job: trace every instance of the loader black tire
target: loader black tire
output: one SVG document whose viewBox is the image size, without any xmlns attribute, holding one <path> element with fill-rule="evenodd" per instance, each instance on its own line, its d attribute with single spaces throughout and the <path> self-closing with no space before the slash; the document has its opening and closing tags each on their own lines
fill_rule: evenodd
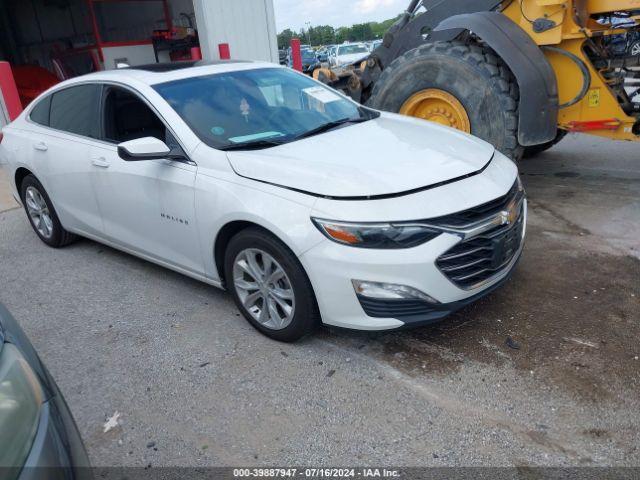
<svg viewBox="0 0 640 480">
<path fill-rule="evenodd" d="M 515 160 L 520 160 L 524 149 L 518 144 L 518 117 L 519 89 L 515 78 L 504 62 L 491 49 L 475 44 L 466 44 L 458 41 L 428 43 L 409 51 L 392 62 L 383 72 L 374 87 L 368 103 L 372 108 L 398 113 L 404 104 L 414 93 L 433 88 L 442 90 L 454 96 L 465 108 L 470 121 L 472 134 L 492 144 L 502 153 Z"/>
<path fill-rule="evenodd" d="M 528 146 L 524 148 L 523 158 L 531 158 L 551 148 L 561 141 L 567 134 L 568 132 L 564 130 L 559 129 L 556 138 L 553 140 L 540 145 Z"/>
</svg>

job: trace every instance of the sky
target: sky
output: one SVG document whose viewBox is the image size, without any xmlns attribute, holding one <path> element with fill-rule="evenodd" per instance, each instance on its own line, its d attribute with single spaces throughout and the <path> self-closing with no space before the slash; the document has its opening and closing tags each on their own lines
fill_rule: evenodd
<svg viewBox="0 0 640 480">
<path fill-rule="evenodd" d="M 382 21 L 396 16 L 407 8 L 410 0 L 274 0 L 276 23 L 278 32 L 288 28 L 298 32 L 301 28 L 306 28 L 306 21 L 314 25 L 349 26 L 353 24 L 374 21 Z"/>
</svg>

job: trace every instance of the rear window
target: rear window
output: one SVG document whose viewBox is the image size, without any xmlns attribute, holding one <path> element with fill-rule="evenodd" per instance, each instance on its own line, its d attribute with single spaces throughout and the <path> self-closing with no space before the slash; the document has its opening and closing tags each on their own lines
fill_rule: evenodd
<svg viewBox="0 0 640 480">
<path fill-rule="evenodd" d="M 50 113 L 50 119 L 49 124 L 51 128 L 75 134 L 93 138 L 99 138 L 99 110 L 101 87 L 98 85 L 80 85 L 56 92 L 52 95 Z"/>
<path fill-rule="evenodd" d="M 49 126 L 49 118 L 51 101 L 51 97 L 50 95 L 39 101 L 36 105 L 31 112 L 29 118 L 34 122 L 41 125 L 45 126 Z"/>
</svg>

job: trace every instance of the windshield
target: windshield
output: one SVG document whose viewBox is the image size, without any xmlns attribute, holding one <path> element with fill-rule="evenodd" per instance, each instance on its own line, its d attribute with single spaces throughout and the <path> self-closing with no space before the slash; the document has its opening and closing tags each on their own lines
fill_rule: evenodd
<svg viewBox="0 0 640 480">
<path fill-rule="evenodd" d="M 263 148 L 293 141 L 315 133 L 321 133 L 323 127 L 334 125 L 337 129 L 338 123 L 364 121 L 375 118 L 378 114 L 340 96 L 333 90 L 307 77 L 283 68 L 264 68 L 194 77 L 156 85 L 155 89 L 176 111 L 202 141 L 213 148 L 228 149 L 254 144 Z"/>
<path fill-rule="evenodd" d="M 316 56 L 314 52 L 312 51 L 302 51 L 302 56 L 303 60 L 311 60 L 315 61 L 316 60 Z"/>
<path fill-rule="evenodd" d="M 342 46 L 339 48 L 338 55 L 346 55 L 362 53 L 369 53 L 368 49 L 365 46 L 361 45 L 348 45 L 346 46 Z"/>
</svg>

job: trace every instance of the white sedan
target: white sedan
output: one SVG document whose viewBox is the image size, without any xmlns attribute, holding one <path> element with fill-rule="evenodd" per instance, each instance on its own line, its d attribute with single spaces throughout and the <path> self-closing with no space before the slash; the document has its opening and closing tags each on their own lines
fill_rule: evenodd
<svg viewBox="0 0 640 480">
<path fill-rule="evenodd" d="M 319 324 L 366 330 L 383 330 L 431 323 L 490 292 L 508 278 L 521 254 L 525 232 L 527 201 L 514 164 L 487 143 L 466 134 L 425 121 L 370 110 L 301 74 L 269 64 L 238 63 L 158 65 L 95 73 L 61 83 L 39 97 L 1 133 L 0 153 L 6 161 L 16 197 L 23 205 L 35 232 L 48 246 L 62 247 L 82 235 L 229 291 L 247 320 L 264 334 L 282 341 L 295 341 Z"/>
<path fill-rule="evenodd" d="M 364 60 L 370 55 L 370 51 L 366 44 L 344 44 L 336 47 L 335 53 L 330 61 L 330 65 L 334 67 L 340 67 L 345 66 Z"/>
</svg>

